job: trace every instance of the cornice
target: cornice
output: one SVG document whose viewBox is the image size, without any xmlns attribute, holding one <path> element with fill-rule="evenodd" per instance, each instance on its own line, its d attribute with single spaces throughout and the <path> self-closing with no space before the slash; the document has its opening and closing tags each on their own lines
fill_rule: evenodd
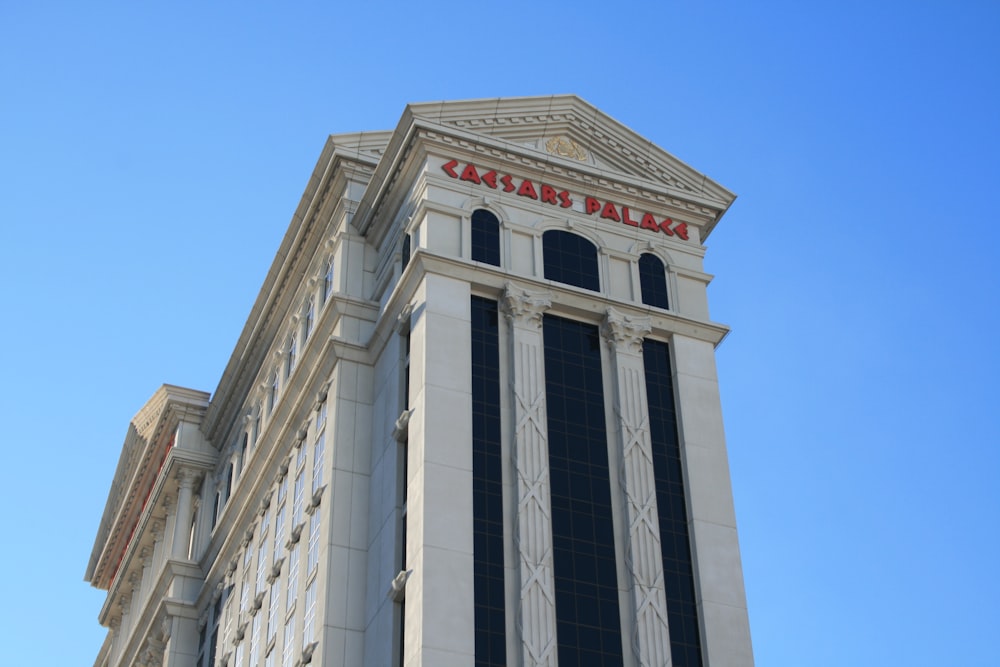
<svg viewBox="0 0 1000 667">
<path fill-rule="evenodd" d="M 379 242 L 397 205 L 386 198 L 403 196 L 393 191 L 395 182 L 407 179 L 427 149 L 419 147 L 421 140 L 452 146 L 474 155 L 485 155 L 547 174 L 563 175 L 589 188 L 606 188 L 620 196 L 640 198 L 683 209 L 700 219 L 703 240 L 735 199 L 734 194 L 651 142 L 577 97 L 572 95 L 541 98 L 508 98 L 409 105 L 405 111 L 390 140 L 360 205 L 356 221 L 359 232 Z M 544 137 L 557 138 L 566 131 L 588 146 L 598 145 L 601 159 L 583 162 L 538 148 Z M 525 138 L 535 139 L 530 145 L 523 144 Z"/>
<path fill-rule="evenodd" d="M 338 200 L 347 195 L 347 185 L 350 180 L 366 182 L 379 160 L 373 155 L 351 149 L 341 143 L 357 135 L 334 135 L 328 140 L 257 297 L 217 388 L 203 423 L 203 432 L 215 445 L 220 434 L 226 431 L 237 416 L 262 364 L 265 360 L 290 308 L 294 307 L 293 300 L 317 249 L 323 241 L 328 216 L 337 210 L 350 210 L 354 206 L 341 206 Z"/>
<path fill-rule="evenodd" d="M 208 393 L 171 385 L 162 385 L 137 414 L 130 424 L 90 559 L 85 579 L 100 588 L 111 584 L 107 574 L 108 560 L 126 546 L 122 541 L 130 538 L 124 534 L 141 518 L 146 505 L 150 505 L 165 465 L 165 459 L 157 470 L 152 470 L 170 446 L 170 453 L 176 450 L 171 446 L 178 424 L 182 422 L 198 423 L 204 414 L 209 398 Z"/>
</svg>

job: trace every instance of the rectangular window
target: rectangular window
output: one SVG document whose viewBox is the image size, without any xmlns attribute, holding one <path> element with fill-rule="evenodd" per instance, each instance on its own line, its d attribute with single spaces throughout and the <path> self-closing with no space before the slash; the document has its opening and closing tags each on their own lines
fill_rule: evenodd
<svg viewBox="0 0 1000 667">
<path fill-rule="evenodd" d="M 278 391 L 278 379 L 276 371 L 272 375 L 268 383 L 269 385 L 267 390 L 266 401 L 268 416 L 272 415 L 276 402 Z"/>
<path fill-rule="evenodd" d="M 297 342 L 295 333 L 293 332 L 288 338 L 286 354 L 285 376 L 286 380 L 290 376 L 296 365 L 297 349 Z"/>
<path fill-rule="evenodd" d="M 292 515 L 292 528 L 299 526 L 302 522 L 302 518 L 304 501 L 304 495 L 305 481 L 303 473 L 300 471 L 296 476 L 294 484 L 293 506 Z"/>
<path fill-rule="evenodd" d="M 256 571 L 255 594 L 265 590 L 267 569 L 267 539 L 258 544 L 257 568 Z"/>
<path fill-rule="evenodd" d="M 286 505 L 282 504 L 277 511 L 275 523 L 275 547 L 273 551 L 273 561 L 275 562 L 280 558 L 281 552 L 281 548 L 284 538 L 284 529 L 286 510 Z"/>
<path fill-rule="evenodd" d="M 281 584 L 281 580 L 276 578 L 272 583 L 269 595 L 269 601 L 267 631 L 267 644 L 270 646 L 275 639 L 276 635 L 278 616 L 278 612 L 280 608 Z"/>
<path fill-rule="evenodd" d="M 623 664 L 614 527 L 612 517 L 607 434 L 605 416 L 600 337 L 597 326 L 546 315 L 543 320 L 544 355 L 551 496 L 551 515 L 557 624 L 558 660 L 560 667 Z"/>
<path fill-rule="evenodd" d="M 669 347 L 667 343 L 648 339 L 643 342 L 643 351 L 659 525 L 672 659 L 674 667 L 701 667 L 702 661 L 697 605 L 695 590 L 682 463 L 678 435 Z"/>
<path fill-rule="evenodd" d="M 325 449 L 325 432 L 320 432 L 315 440 L 312 467 L 312 491 L 315 492 L 323 483 L 323 472 Z"/>
<path fill-rule="evenodd" d="M 315 624 L 316 608 L 317 586 L 315 577 L 310 583 L 305 592 L 305 611 L 303 631 L 303 647 L 307 646 L 315 640 Z"/>
<path fill-rule="evenodd" d="M 302 337 L 303 343 L 307 341 L 312 332 L 314 319 L 314 313 L 315 311 L 313 299 L 309 298 L 304 312 L 302 326 Z"/>
<path fill-rule="evenodd" d="M 284 629 L 283 639 L 282 667 L 292 667 L 295 652 L 294 635 L 294 622 L 295 618 L 294 615 L 287 617 Z"/>
<path fill-rule="evenodd" d="M 504 566 L 504 542 L 502 477 L 498 318 L 497 302 L 473 296 L 471 302 L 472 365 L 473 479 L 474 537 L 475 666 L 480 667 L 502 667 L 506 665 L 506 640 Z"/>
<path fill-rule="evenodd" d="M 334 261 L 332 257 L 328 259 L 325 268 L 321 295 L 323 303 L 326 303 L 333 291 L 334 273 Z"/>
<path fill-rule="evenodd" d="M 310 521 L 310 527 L 307 557 L 307 576 L 312 574 L 318 565 L 320 529 L 321 524 L 320 517 L 320 513 L 317 511 L 312 514 Z"/>
<path fill-rule="evenodd" d="M 298 578 L 299 570 L 299 544 L 297 544 L 289 551 L 288 576 L 288 584 L 286 604 L 286 613 L 293 608 L 297 599 Z"/>
<path fill-rule="evenodd" d="M 240 609 L 241 613 L 245 613 L 248 609 L 249 595 L 249 588 L 250 584 L 248 579 L 246 577 L 246 572 L 244 572 L 244 578 L 241 584 L 240 605 Z"/>
<path fill-rule="evenodd" d="M 251 635 L 251 639 L 249 655 L 249 666 L 256 667 L 258 662 L 261 619 L 262 615 L 258 613 L 253 616 Z"/>
</svg>

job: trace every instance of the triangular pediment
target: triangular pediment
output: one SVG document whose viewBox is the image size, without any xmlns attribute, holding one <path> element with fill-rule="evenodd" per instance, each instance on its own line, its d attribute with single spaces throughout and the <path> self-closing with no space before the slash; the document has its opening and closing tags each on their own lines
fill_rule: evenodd
<svg viewBox="0 0 1000 667">
<path fill-rule="evenodd" d="M 733 201 L 735 195 L 658 146 L 573 94 L 554 96 L 505 98 L 411 104 L 407 110 L 412 116 L 443 126 L 498 139 L 545 154 L 550 159 L 565 162 L 567 167 L 591 168 L 610 176 L 619 174 L 711 202 L 723 210 Z"/>
</svg>

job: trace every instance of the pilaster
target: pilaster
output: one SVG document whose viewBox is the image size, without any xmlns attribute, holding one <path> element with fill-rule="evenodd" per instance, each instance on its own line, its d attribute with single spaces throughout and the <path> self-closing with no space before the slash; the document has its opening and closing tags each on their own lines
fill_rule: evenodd
<svg viewBox="0 0 1000 667">
<path fill-rule="evenodd" d="M 472 527 L 472 428 L 470 290 L 468 283 L 435 274 L 425 274 L 415 292 L 410 341 L 410 419 L 408 425 L 408 466 L 406 567 L 413 572 L 405 584 L 404 661 L 405 667 L 457 667 L 474 662 L 474 573 Z"/>
<path fill-rule="evenodd" d="M 517 510 L 514 534 L 518 556 L 517 568 L 520 575 L 520 594 L 517 621 L 522 647 L 519 664 L 555 667 L 557 658 L 555 601 L 548 457 L 542 317 L 552 302 L 547 292 L 531 292 L 508 282 L 500 306 L 510 326 L 510 352 L 512 401 L 514 428 L 514 461 L 517 495 Z"/>
<path fill-rule="evenodd" d="M 609 348 L 613 371 L 615 426 L 618 435 L 620 472 L 628 534 L 625 553 L 630 577 L 629 585 L 632 602 L 632 648 L 640 666 L 668 667 L 671 661 L 668 621 L 656 500 L 656 493 L 642 348 L 643 339 L 651 330 L 651 318 L 636 318 L 625 316 L 609 307 L 600 330 Z"/>
</svg>

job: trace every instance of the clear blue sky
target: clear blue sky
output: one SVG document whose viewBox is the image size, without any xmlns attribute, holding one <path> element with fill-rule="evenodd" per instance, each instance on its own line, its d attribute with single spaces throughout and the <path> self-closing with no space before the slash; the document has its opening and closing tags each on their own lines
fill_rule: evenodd
<svg viewBox="0 0 1000 667">
<path fill-rule="evenodd" d="M 520 3 L 356 3 L 303 1 L 294 3 L 170 2 L 7 2 L 0 5 L 0 245 L 4 450 L 3 504 L 8 516 L 0 564 L 6 580 L 0 639 L 3 664 L 90 665 L 104 637 L 95 619 L 105 597 L 82 579 L 128 421 L 163 381 L 213 391 L 328 133 L 393 128 L 408 101 L 574 92 L 740 195 L 707 243 L 712 317 L 734 327 L 718 358 L 754 648 L 759 667 L 997 665 L 1000 592 L 998 411 L 998 224 L 995 210 L 1000 174 L 1000 2 L 713 2 L 708 0 Z"/>
</svg>

